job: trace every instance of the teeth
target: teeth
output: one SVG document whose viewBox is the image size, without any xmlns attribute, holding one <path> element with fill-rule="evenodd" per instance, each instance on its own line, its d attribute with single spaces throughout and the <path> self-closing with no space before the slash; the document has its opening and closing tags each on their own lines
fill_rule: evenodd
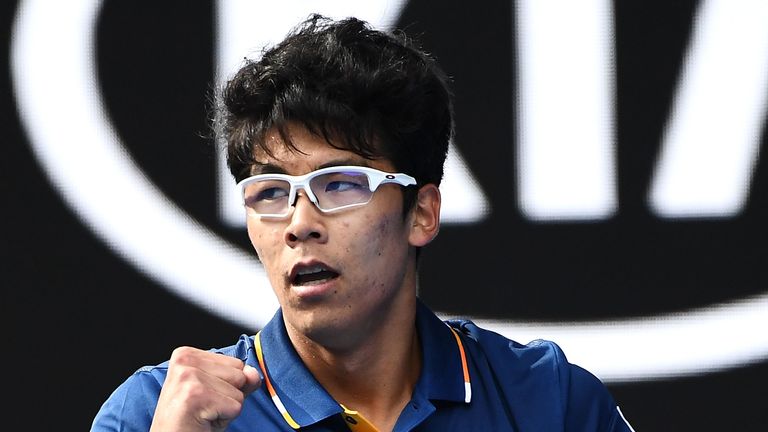
<svg viewBox="0 0 768 432">
<path fill-rule="evenodd" d="M 318 265 L 319 266 L 314 266 L 302 269 L 297 272 L 298 273 L 296 274 L 300 276 L 309 274 L 316 273 L 323 271 L 324 269 L 323 267 Z"/>
<path fill-rule="evenodd" d="M 327 281 L 338 277 L 338 274 L 322 264 L 313 264 L 315 265 L 302 266 L 297 268 L 291 280 L 291 284 L 302 285 L 315 283 L 319 283 L 322 281 Z"/>
</svg>

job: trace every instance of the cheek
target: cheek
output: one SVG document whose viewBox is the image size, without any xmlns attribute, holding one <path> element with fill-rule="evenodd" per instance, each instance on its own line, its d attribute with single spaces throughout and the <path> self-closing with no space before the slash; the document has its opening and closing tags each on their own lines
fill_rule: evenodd
<svg viewBox="0 0 768 432">
<path fill-rule="evenodd" d="M 382 219 L 373 227 L 374 231 L 372 234 L 375 244 L 380 245 L 384 243 L 389 239 L 394 239 L 395 233 L 390 232 L 392 226 L 392 222 L 388 219 Z M 378 256 L 383 253 L 380 247 L 377 252 Z"/>
<path fill-rule="evenodd" d="M 403 233 L 403 223 L 399 212 L 390 217 L 376 219 L 372 217 L 355 237 L 357 248 L 356 261 L 354 267 L 361 269 L 362 273 L 358 273 L 362 286 L 366 287 L 366 297 L 379 299 L 393 295 L 402 284 L 403 273 L 397 270 L 406 268 L 409 245 L 406 237 Z M 360 292 L 355 292 L 354 296 L 359 296 Z"/>
<path fill-rule="evenodd" d="M 273 287 L 277 287 L 280 282 L 279 276 L 280 272 L 278 268 L 279 262 L 277 255 L 280 248 L 275 246 L 281 237 L 277 230 L 263 227 L 265 226 L 254 227 L 251 223 L 248 226 L 248 235 L 252 245 Z"/>
<path fill-rule="evenodd" d="M 275 247 L 269 247 L 277 241 L 276 238 L 277 233 L 274 230 L 266 229 L 262 226 L 258 226 L 254 223 L 249 222 L 247 226 L 248 235 L 252 245 L 262 262 L 269 261 L 269 251 L 275 251 Z"/>
<path fill-rule="evenodd" d="M 406 244 L 399 230 L 401 225 L 399 219 L 400 214 L 397 214 L 382 218 L 367 217 L 363 219 L 363 223 L 357 227 L 357 230 L 347 229 L 349 245 L 348 250 L 357 250 L 361 259 L 365 259 L 370 264 L 372 259 L 380 259 L 386 254 L 390 254 L 395 253 Z"/>
</svg>

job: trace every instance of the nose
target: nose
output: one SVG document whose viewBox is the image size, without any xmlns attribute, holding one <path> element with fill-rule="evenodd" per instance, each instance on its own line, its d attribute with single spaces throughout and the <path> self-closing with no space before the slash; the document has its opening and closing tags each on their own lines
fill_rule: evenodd
<svg viewBox="0 0 768 432">
<path fill-rule="evenodd" d="M 322 213 L 309 198 L 303 190 L 298 190 L 296 196 L 292 213 L 289 217 L 290 221 L 285 230 L 285 240 L 288 245 L 293 246 L 301 242 L 312 240 L 320 242 L 324 242 L 327 238 L 327 231 L 324 222 L 324 217 Z"/>
</svg>

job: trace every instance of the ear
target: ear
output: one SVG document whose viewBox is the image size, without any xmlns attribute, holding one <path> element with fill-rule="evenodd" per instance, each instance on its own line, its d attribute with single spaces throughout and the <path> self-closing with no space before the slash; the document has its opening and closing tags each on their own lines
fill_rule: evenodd
<svg viewBox="0 0 768 432">
<path fill-rule="evenodd" d="M 418 193 L 415 205 L 411 212 L 411 224 L 409 237 L 409 241 L 411 245 L 418 247 L 424 246 L 431 242 L 438 234 L 440 223 L 440 219 L 441 197 L 439 188 L 433 184 L 428 184 L 421 187 Z"/>
</svg>

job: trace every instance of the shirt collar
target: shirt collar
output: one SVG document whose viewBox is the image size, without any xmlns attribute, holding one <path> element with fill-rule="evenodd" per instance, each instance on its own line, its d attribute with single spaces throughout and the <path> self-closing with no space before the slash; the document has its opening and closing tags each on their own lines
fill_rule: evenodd
<svg viewBox="0 0 768 432">
<path fill-rule="evenodd" d="M 324 389 L 305 366 L 292 345 L 284 325 L 282 312 L 280 308 L 260 333 L 261 344 L 266 370 L 277 395 L 292 418 L 302 427 L 312 424 L 342 412 L 342 408 Z"/>
<path fill-rule="evenodd" d="M 435 315 L 420 299 L 417 304 L 417 313 L 416 324 L 422 351 L 422 371 L 416 387 L 416 392 L 421 392 L 427 399 L 460 402 L 465 402 L 466 390 L 460 349 L 455 336 L 447 324 Z"/>
<path fill-rule="evenodd" d="M 292 418 L 302 427 L 312 424 L 342 412 L 342 408 L 325 390 L 316 380 L 300 359 L 287 334 L 283 320 L 282 311 L 278 310 L 274 316 L 260 333 L 261 344 L 265 366 L 275 392 Z M 422 350 L 422 370 L 413 396 L 433 400 L 465 402 L 466 390 L 460 350 L 453 331 L 418 299 L 416 315 L 416 325 Z"/>
</svg>

